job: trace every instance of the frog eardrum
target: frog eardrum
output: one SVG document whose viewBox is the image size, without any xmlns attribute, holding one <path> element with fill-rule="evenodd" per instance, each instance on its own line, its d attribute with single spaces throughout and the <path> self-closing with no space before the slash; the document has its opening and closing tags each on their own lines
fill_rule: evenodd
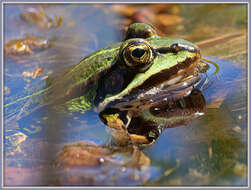
<svg viewBox="0 0 251 190">
<path fill-rule="evenodd" d="M 134 72 L 145 72 L 152 64 L 155 57 L 154 49 L 153 48 L 146 40 L 140 39 L 129 39 L 123 43 L 120 49 L 119 56 L 119 57 L 122 67 L 124 67 L 128 70 Z"/>
</svg>

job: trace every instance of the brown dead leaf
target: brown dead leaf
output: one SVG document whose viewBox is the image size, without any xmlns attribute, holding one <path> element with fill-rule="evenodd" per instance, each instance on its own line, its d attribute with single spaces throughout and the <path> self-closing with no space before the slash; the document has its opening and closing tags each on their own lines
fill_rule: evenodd
<svg viewBox="0 0 251 190">
<path fill-rule="evenodd" d="M 61 16 L 59 17 L 55 16 L 56 28 L 60 27 L 61 26 L 63 22 L 63 18 Z"/>
<path fill-rule="evenodd" d="M 124 125 L 122 121 L 119 119 L 113 119 L 115 120 L 110 120 L 107 122 L 107 126 L 108 126 L 112 128 L 120 130 L 123 129 L 123 125 Z"/>
<path fill-rule="evenodd" d="M 209 143 L 208 148 L 209 159 L 212 159 L 213 154 L 212 143 Z"/>
<path fill-rule="evenodd" d="M 44 76 L 40 79 L 42 80 L 46 80 L 48 77 L 48 75 Z"/>
<path fill-rule="evenodd" d="M 32 51 L 30 47 L 26 44 L 25 43 L 23 40 L 24 39 L 19 39 L 15 40 L 12 40 L 6 43 L 4 48 L 4 52 L 6 55 L 17 54 L 32 54 Z"/>
<path fill-rule="evenodd" d="M 132 144 L 149 144 L 149 143 L 148 139 L 144 136 L 132 134 L 129 135 L 129 136 L 131 140 Z"/>
<path fill-rule="evenodd" d="M 137 9 L 138 8 L 134 6 L 122 5 L 112 5 L 111 7 L 112 11 L 116 12 L 123 15 L 127 17 L 130 17 L 134 15 Z"/>
<path fill-rule="evenodd" d="M 21 20 L 31 25 L 35 25 L 40 28 L 40 29 L 45 30 L 52 28 L 56 28 L 61 26 L 63 20 L 62 17 L 59 17 L 59 19 L 56 15 L 54 20 L 46 14 L 44 9 L 41 6 L 40 10 L 32 8 L 31 7 L 28 11 L 20 13 L 20 15 L 19 15 Z"/>
<path fill-rule="evenodd" d="M 75 166 L 95 166 L 100 164 L 100 158 L 103 158 L 103 160 L 106 160 L 107 152 L 99 146 L 89 145 L 81 143 L 76 143 L 78 144 L 74 144 L 63 147 L 62 151 L 61 151 L 56 160 L 56 166 L 65 168 Z"/>
<path fill-rule="evenodd" d="M 207 108 L 219 108 L 224 100 L 226 98 L 224 97 L 220 97 L 215 99 L 213 99 L 215 100 L 208 105 L 207 104 Z"/>
<path fill-rule="evenodd" d="M 180 17 L 175 15 L 165 14 L 159 14 L 156 19 L 157 19 L 158 22 L 165 26 L 169 26 L 178 24 L 182 22 L 184 20 Z"/>
<path fill-rule="evenodd" d="M 43 72 L 43 68 L 41 67 L 39 68 L 37 68 L 33 73 L 32 77 L 34 80 L 37 76 L 38 75 L 42 73 Z"/>
<path fill-rule="evenodd" d="M 123 125 L 124 127 L 124 124 L 122 120 L 120 119 L 118 114 L 107 114 L 109 115 L 104 114 L 103 117 L 107 123 L 106 125 L 110 127 L 111 128 L 113 128 L 119 130 L 124 130 Z"/>
<path fill-rule="evenodd" d="M 69 178 L 69 181 L 73 183 L 75 183 L 79 180 L 78 179 L 77 177 L 71 177 L 73 178 Z"/>
<path fill-rule="evenodd" d="M 7 55 L 19 55 L 32 54 L 34 49 L 44 49 L 49 47 L 49 45 L 48 40 L 43 37 L 39 36 L 31 35 L 26 35 L 25 38 L 16 39 L 8 41 L 5 45 L 4 49 L 4 53 Z"/>
<path fill-rule="evenodd" d="M 172 173 L 174 173 L 172 172 L 176 169 L 175 168 L 171 168 L 167 170 L 164 172 L 165 177 L 166 176 L 168 176 Z"/>
<path fill-rule="evenodd" d="M 248 170 L 247 165 L 239 162 L 237 162 L 234 167 L 233 170 L 234 174 L 239 176 L 243 178 L 246 178 L 247 176 Z"/>
<path fill-rule="evenodd" d="M 140 154 L 138 164 L 142 166 L 142 165 L 147 166 L 149 166 L 151 162 L 150 158 L 147 156 L 141 151 Z"/>
<path fill-rule="evenodd" d="M 156 15 L 153 9 L 149 8 L 143 8 L 145 9 L 140 9 L 135 13 L 133 17 L 134 17 L 134 21 L 137 22 L 142 22 L 147 24 L 151 24 L 151 26 L 154 22 L 155 24 L 156 19 Z"/>
<path fill-rule="evenodd" d="M 225 99 L 227 95 L 228 91 L 227 90 L 223 92 L 221 91 L 218 93 L 214 94 L 212 98 L 213 100 L 214 101 L 210 102 L 211 103 L 207 105 L 207 108 L 218 108 L 220 107 L 222 103 Z"/>
<path fill-rule="evenodd" d="M 33 72 L 31 71 L 24 71 L 22 74 L 22 76 L 27 77 L 32 77 L 33 76 Z"/>
<path fill-rule="evenodd" d="M 20 132 L 19 132 L 15 134 L 14 133 L 13 137 L 17 144 L 21 144 L 22 142 L 26 140 L 27 137 L 28 136 Z"/>
<path fill-rule="evenodd" d="M 151 7 L 155 9 L 156 13 L 164 13 L 175 14 L 177 15 L 180 11 L 180 6 L 179 6 L 172 4 L 152 4 Z"/>
<path fill-rule="evenodd" d="M 40 74 L 43 72 L 43 68 L 41 67 L 39 68 L 35 69 L 37 70 L 31 71 L 24 71 L 22 74 L 22 76 L 27 77 L 32 77 L 34 79 Z"/>
</svg>

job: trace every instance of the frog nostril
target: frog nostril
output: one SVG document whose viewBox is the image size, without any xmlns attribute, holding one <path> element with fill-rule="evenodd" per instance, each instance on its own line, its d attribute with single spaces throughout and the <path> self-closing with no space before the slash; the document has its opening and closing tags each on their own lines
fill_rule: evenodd
<svg viewBox="0 0 251 190">
<path fill-rule="evenodd" d="M 142 57 L 144 55 L 145 51 L 144 49 L 139 48 L 135 48 L 132 52 L 132 56 L 138 58 Z"/>
</svg>

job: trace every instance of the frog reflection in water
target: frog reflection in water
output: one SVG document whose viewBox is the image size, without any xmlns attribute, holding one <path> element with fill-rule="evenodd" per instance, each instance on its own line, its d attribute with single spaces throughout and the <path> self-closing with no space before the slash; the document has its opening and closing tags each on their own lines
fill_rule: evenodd
<svg viewBox="0 0 251 190">
<path fill-rule="evenodd" d="M 159 136 L 163 128 L 171 123 L 181 123 L 184 118 L 184 112 L 180 119 L 175 116 L 175 121 L 170 120 L 167 109 L 173 104 L 177 105 L 178 99 L 189 96 L 194 88 L 201 83 L 201 79 L 200 74 L 206 70 L 207 65 L 203 65 L 200 61 L 201 55 L 198 47 L 192 43 L 182 39 L 174 39 L 158 36 L 155 31 L 151 26 L 141 23 L 134 23 L 128 29 L 124 42 L 119 43 L 100 49 L 84 59 L 78 64 L 67 68 L 55 73 L 47 79 L 47 87 L 46 102 L 56 104 L 58 108 L 63 109 L 67 106 L 67 111 L 71 111 L 84 112 L 89 109 L 93 108 L 100 113 L 100 117 L 103 122 L 120 134 L 118 138 L 125 138 L 129 143 L 144 144 L 149 144 L 154 142 Z M 159 109 L 166 113 L 161 115 L 161 119 L 157 118 L 160 114 L 155 111 Z M 203 102 L 200 108 L 204 107 L 205 103 L 202 95 Z M 203 109 L 199 110 L 203 113 Z"/>
<path fill-rule="evenodd" d="M 154 134 L 160 134 L 165 127 L 173 127 L 185 124 L 198 117 L 198 113 L 203 113 L 205 110 L 205 100 L 202 94 L 198 89 L 193 89 L 189 95 L 174 101 L 163 100 L 142 112 L 138 117 L 133 117 L 130 124 L 126 130 L 120 130 L 116 129 L 112 131 L 113 138 L 115 146 L 110 146 L 110 142 L 106 145 L 97 145 L 87 141 L 72 144 L 64 146 L 53 162 L 53 165 L 57 172 L 55 176 L 53 176 L 52 184 L 63 185 L 112 185 L 116 184 L 123 185 L 137 185 L 144 184 L 151 177 L 154 170 L 150 167 L 151 159 L 142 151 L 140 147 L 133 145 L 135 144 L 139 145 L 152 143 L 158 137 Z M 129 139 L 133 146 L 120 146 L 123 145 L 128 145 Z M 71 176 L 75 176 L 73 181 Z"/>
<path fill-rule="evenodd" d="M 128 133 L 123 130 L 119 130 L 115 129 L 112 133 L 114 142 L 117 146 L 103 145 L 97 145 L 94 143 L 88 141 L 71 144 L 64 146 L 54 161 L 53 165 L 57 172 L 53 179 L 52 184 L 63 185 L 112 185 L 116 184 L 123 185 L 135 185 L 144 184 L 154 173 L 150 166 L 151 160 L 148 155 L 143 152 L 140 147 L 134 145 L 135 143 L 139 145 L 146 144 L 147 142 L 141 137 L 148 137 L 149 143 L 154 141 L 157 137 L 155 134 L 159 134 L 166 127 L 173 127 L 185 124 L 198 117 L 198 113 L 203 113 L 205 110 L 205 101 L 204 97 L 200 91 L 195 88 L 189 95 L 174 101 L 163 100 L 150 108 L 141 113 L 138 117 L 133 117 L 131 122 L 127 129 Z M 129 136 L 132 144 L 132 146 L 120 146 L 128 144 Z M 71 179 L 73 175 L 75 180 Z"/>
</svg>

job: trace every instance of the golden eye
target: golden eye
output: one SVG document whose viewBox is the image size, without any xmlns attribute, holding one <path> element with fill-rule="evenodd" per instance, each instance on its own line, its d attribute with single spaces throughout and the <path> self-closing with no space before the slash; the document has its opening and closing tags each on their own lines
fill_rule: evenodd
<svg viewBox="0 0 251 190">
<path fill-rule="evenodd" d="M 151 46 L 146 40 L 140 39 L 132 39 L 125 41 L 122 45 L 120 49 L 120 58 L 122 62 L 124 67 L 125 67 L 129 70 L 135 72 L 144 72 L 152 65 L 154 57 L 155 57 L 153 48 Z"/>
</svg>

